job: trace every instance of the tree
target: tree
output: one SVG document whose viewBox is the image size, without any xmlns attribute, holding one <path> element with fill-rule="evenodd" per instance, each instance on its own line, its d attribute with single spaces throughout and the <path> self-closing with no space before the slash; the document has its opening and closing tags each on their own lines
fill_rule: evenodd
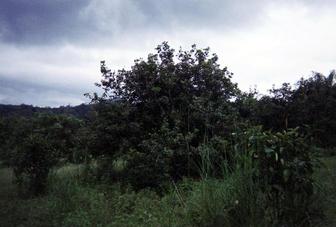
<svg viewBox="0 0 336 227">
<path fill-rule="evenodd" d="M 255 123 L 263 125 L 265 129 L 271 129 L 277 131 L 281 131 L 290 128 L 300 127 L 302 129 L 308 126 L 309 128 L 309 132 L 314 138 L 315 143 L 320 146 L 327 147 L 336 146 L 335 139 L 336 120 L 335 116 L 336 108 L 336 90 L 335 81 L 336 75 L 335 71 L 332 71 L 327 77 L 319 73 L 315 73 L 309 78 L 298 81 L 294 90 L 288 83 L 284 83 L 281 88 L 270 90 L 270 95 L 263 96 L 258 100 L 256 105 L 251 106 L 256 109 L 254 116 L 250 114 L 249 119 Z M 246 107 L 246 103 L 244 106 L 241 102 L 240 106 Z"/>
<path fill-rule="evenodd" d="M 189 161 L 199 159 L 196 148 L 201 143 L 208 140 L 217 135 L 228 135 L 234 127 L 238 113 L 234 106 L 234 100 L 239 92 L 237 85 L 231 82 L 232 73 L 218 64 L 218 57 L 214 54 L 210 56 L 209 49 L 197 49 L 194 44 L 189 52 L 181 49 L 176 53 L 165 41 L 156 48 L 156 54 L 149 54 L 147 60 L 140 59 L 136 60 L 130 71 L 123 69 L 116 72 L 107 68 L 105 61 L 101 61 L 101 71 L 103 78 L 97 85 L 103 89 L 102 97 L 95 94 L 91 97 L 93 102 L 97 104 L 97 119 L 95 123 L 95 148 L 91 150 L 97 150 L 100 155 L 107 155 L 117 158 L 131 150 L 157 157 L 164 157 L 159 153 L 165 150 L 174 151 L 170 158 L 175 158 L 179 167 L 173 175 L 178 178 L 192 172 Z M 152 136 L 169 130 L 174 133 L 169 133 L 171 141 L 166 143 L 159 149 L 144 145 L 144 141 L 148 144 L 157 143 L 157 136 Z M 183 146 L 183 151 L 177 155 L 176 142 L 172 141 L 182 139 L 184 143 L 178 142 L 179 146 Z M 129 160 L 129 163 L 138 163 L 135 161 Z M 138 155 L 138 157 L 148 157 L 145 155 Z M 183 164 L 189 168 L 182 168 Z M 169 161 L 163 163 L 173 163 Z"/>
<path fill-rule="evenodd" d="M 292 105 L 292 89 L 289 83 L 283 83 L 281 88 L 277 88 L 273 87 L 270 91 L 270 96 L 265 95 L 260 99 L 258 103 L 257 114 L 258 116 L 257 123 L 263 125 L 265 129 L 271 129 L 277 131 L 287 129 L 289 128 L 290 113 Z"/>
<path fill-rule="evenodd" d="M 300 126 L 305 125 L 309 125 L 316 142 L 322 146 L 336 146 L 335 138 L 336 122 L 335 114 L 336 112 L 336 100 L 335 71 L 331 71 L 328 77 L 326 77 L 320 73 L 314 73 L 313 76 L 305 80 L 301 79 L 297 84 L 297 88 L 293 94 L 293 109 L 292 113 L 295 124 Z"/>
<path fill-rule="evenodd" d="M 215 54 L 209 58 L 209 49 L 199 50 L 194 44 L 190 51 L 180 51 L 175 55 L 175 50 L 170 47 L 166 42 L 156 48 L 158 54 L 149 54 L 147 61 L 141 60 L 136 60 L 134 65 L 130 71 L 120 70 L 116 73 L 107 68 L 104 61 L 101 62 L 101 71 L 103 75 L 103 79 L 98 86 L 103 88 L 104 92 L 103 96 L 93 101 L 112 100 L 120 100 L 135 108 L 134 118 L 141 123 L 142 131 L 148 132 L 159 129 L 164 119 L 168 119 L 168 122 L 173 125 L 178 124 L 187 132 L 195 128 L 200 128 L 199 125 L 192 125 L 191 117 L 198 117 L 203 126 L 202 132 L 210 134 L 211 128 L 209 124 L 213 124 L 212 119 L 219 109 L 228 111 L 230 107 L 231 101 L 236 95 L 238 91 L 237 85 L 232 83 L 230 79 L 232 75 L 226 68 L 221 69 L 217 62 L 218 58 Z M 192 116 L 195 112 L 201 116 Z M 175 64 L 175 57 L 179 60 Z"/>
</svg>

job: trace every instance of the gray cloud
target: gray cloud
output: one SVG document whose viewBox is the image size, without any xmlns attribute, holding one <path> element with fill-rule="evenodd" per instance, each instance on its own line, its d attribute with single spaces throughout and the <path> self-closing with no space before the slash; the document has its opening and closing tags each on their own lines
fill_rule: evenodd
<svg viewBox="0 0 336 227">
<path fill-rule="evenodd" d="M 32 104 L 42 106 L 51 106 L 51 107 L 70 104 L 75 105 L 85 102 L 89 101 L 83 95 L 79 95 L 84 93 L 82 89 L 63 87 L 59 86 L 55 87 L 50 84 L 43 84 L 35 83 L 32 81 L 27 81 L 15 79 L 11 79 L 0 77 L 0 103 L 7 104 Z"/>
<path fill-rule="evenodd" d="M 4 42 L 15 43 L 41 44 L 59 41 L 65 41 L 68 39 L 78 38 L 85 33 L 86 28 L 89 30 L 92 25 L 80 15 L 81 10 L 89 4 L 89 0 L 42 0 L 44 1 L 36 0 L 2 0 L 0 4 L 0 24 L 1 38 Z"/>
<path fill-rule="evenodd" d="M 154 33 L 164 32 L 168 33 L 177 29 L 184 31 L 197 30 L 220 30 L 239 29 L 245 26 L 257 25 L 260 21 L 265 19 L 265 10 L 269 4 L 286 4 L 290 6 L 298 3 L 317 8 L 327 8 L 336 3 L 330 0 L 322 0 L 318 2 L 311 0 L 298 0 L 294 1 L 284 0 L 277 1 L 257 0 L 252 1 L 238 0 L 146 0 L 28 0 L 0 0 L 0 38 L 1 42 L 25 45 L 34 45 L 71 43 L 87 45 L 102 43 L 106 44 L 119 39 L 124 36 L 132 36 L 148 32 Z"/>
<path fill-rule="evenodd" d="M 154 31 L 167 31 L 178 28 L 201 29 L 211 29 L 216 28 L 225 29 L 252 23 L 263 13 L 263 0 L 252 1 L 232 0 L 219 1 L 213 0 L 187 0 L 183 1 L 175 0 L 95 0 L 74 0 L 70 1 L 66 0 L 2 0 L 0 4 L 0 39 L 4 42 L 25 45 L 38 45 L 69 42 L 76 43 L 92 44 L 92 40 L 109 40 L 118 38 L 121 34 L 133 35 L 139 32 Z"/>
</svg>

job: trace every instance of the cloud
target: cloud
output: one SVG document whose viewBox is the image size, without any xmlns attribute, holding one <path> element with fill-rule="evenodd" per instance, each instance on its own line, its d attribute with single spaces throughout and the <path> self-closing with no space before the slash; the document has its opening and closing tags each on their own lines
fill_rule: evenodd
<svg viewBox="0 0 336 227">
<path fill-rule="evenodd" d="M 0 103 L 7 104 L 32 104 L 40 106 L 57 106 L 70 104 L 71 105 L 75 105 L 88 101 L 82 97 L 68 89 L 60 87 L 55 87 L 38 84 L 31 82 L 24 81 L 12 79 L 6 79 L 0 78 Z"/>
<path fill-rule="evenodd" d="M 336 4 L 329 0 L 322 0 L 318 2 L 310 0 L 298 0 L 294 1 L 284 0 L 277 1 L 257 0 L 252 1 L 234 0 L 159 0 L 70 0 L 2 0 L 0 4 L 0 42 L 23 46 L 60 45 L 104 46 L 112 42 L 118 44 L 121 39 L 132 37 L 148 37 L 162 33 L 169 34 L 177 30 L 183 32 L 194 32 L 199 30 L 225 32 L 230 36 L 230 32 L 257 26 L 264 21 L 267 16 L 267 11 L 270 5 L 277 7 L 284 5 L 289 8 L 299 5 L 306 7 L 311 7 L 316 10 L 324 9 Z"/>
<path fill-rule="evenodd" d="M 26 44 L 49 44 L 58 41 L 65 41 L 71 38 L 72 39 L 80 38 L 81 35 L 85 33 L 85 30 L 89 30 L 92 24 L 80 15 L 81 9 L 89 4 L 89 0 L 73 0 L 69 1 L 65 0 L 47 0 L 43 1 L 37 0 L 2 0 L 0 4 L 0 24 L 1 38 L 3 42 Z"/>
<path fill-rule="evenodd" d="M 70 1 L 66 0 L 32 0 L 28 1 L 24 0 L 2 0 L 0 4 L 0 38 L 3 42 L 24 45 L 34 45 L 74 43 L 79 44 L 88 45 L 92 44 L 92 40 L 100 42 L 116 40 L 121 36 L 132 36 L 138 33 L 153 33 L 162 31 L 169 32 L 177 28 L 192 29 L 211 29 L 216 28 L 221 29 L 236 28 L 237 26 L 250 25 L 259 18 L 259 15 L 263 14 L 263 0 L 253 1 L 248 2 L 240 0 L 228 0 L 224 1 L 210 0 L 186 0 L 184 1 L 172 0 L 74 0 Z"/>
<path fill-rule="evenodd" d="M 99 72 L 99 62 L 87 56 L 78 49 L 68 46 L 55 48 L 49 47 L 20 48 L 4 45 L 0 45 L 1 52 L 0 57 L 0 92 L 1 98 L 0 103 L 11 103 L 20 104 L 22 103 L 46 106 L 52 106 L 66 104 L 70 104 L 75 105 L 87 101 L 83 96 L 84 93 L 94 91 L 93 83 L 97 80 L 97 76 Z M 65 100 L 68 96 L 68 101 Z"/>
<path fill-rule="evenodd" d="M 19 104 L 23 103 L 46 106 L 55 106 L 65 104 L 75 105 L 90 101 L 83 96 L 84 93 L 98 91 L 94 84 L 100 80 L 100 60 L 105 59 L 114 63 L 110 66 L 117 69 L 131 65 L 135 56 L 140 55 L 140 52 L 115 48 L 110 49 L 88 48 L 81 48 L 77 46 L 67 45 L 60 47 L 53 46 L 49 47 L 45 46 L 39 47 L 34 46 L 25 48 L 6 45 L 0 45 L 1 52 L 0 57 L 0 103 L 12 103 Z M 70 98 L 66 102 L 66 97 Z"/>
</svg>

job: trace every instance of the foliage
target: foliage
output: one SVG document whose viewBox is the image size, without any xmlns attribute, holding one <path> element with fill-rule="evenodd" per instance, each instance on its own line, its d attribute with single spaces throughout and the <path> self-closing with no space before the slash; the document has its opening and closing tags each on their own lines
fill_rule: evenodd
<svg viewBox="0 0 336 227">
<path fill-rule="evenodd" d="M 252 180 L 252 172 L 247 169 L 236 169 L 230 173 L 226 171 L 226 176 L 222 179 L 218 179 L 208 178 L 198 182 L 191 183 L 191 190 L 187 192 L 184 198 L 184 204 L 186 211 L 186 219 L 190 226 L 265 226 L 268 221 L 264 211 L 265 203 L 259 185 Z"/>
<path fill-rule="evenodd" d="M 107 68 L 104 61 L 101 62 L 102 82 L 96 85 L 102 88 L 104 92 L 100 98 L 96 93 L 91 97 L 96 106 L 97 117 L 92 126 L 93 130 L 93 141 L 90 149 L 95 156 L 109 156 L 115 159 L 125 159 L 128 179 L 135 187 L 158 186 L 162 181 L 177 180 L 185 176 L 195 176 L 199 174 L 195 164 L 200 160 L 197 148 L 204 140 L 208 140 L 217 135 L 226 135 L 234 128 L 238 113 L 235 109 L 232 100 L 239 92 L 237 85 L 231 82 L 232 73 L 225 68 L 220 68 L 217 55 L 210 56 L 209 49 L 197 49 L 194 44 L 189 52 L 181 50 L 176 54 L 174 50 L 165 42 L 156 48 L 157 53 L 149 55 L 147 60 L 137 60 L 130 70 L 121 70 L 113 72 Z"/>
<path fill-rule="evenodd" d="M 293 123 L 300 125 L 304 124 L 309 125 L 316 144 L 323 147 L 332 147 L 336 146 L 335 138 L 336 120 L 335 122 L 336 100 L 336 89 L 335 82 L 336 76 L 335 71 L 332 71 L 327 78 L 320 73 L 316 73 L 311 77 L 305 80 L 301 79 L 297 84 L 298 87 L 294 93 L 293 98 L 295 101 L 292 112 Z"/>
<path fill-rule="evenodd" d="M 319 73 L 314 72 L 312 76 L 307 79 L 303 79 L 299 80 L 294 88 L 285 82 L 280 88 L 274 88 L 270 91 L 270 95 L 265 95 L 257 99 L 257 92 L 251 92 L 239 98 L 237 103 L 238 107 L 245 118 L 257 124 L 261 124 L 266 129 L 270 129 L 276 131 L 281 131 L 285 129 L 299 127 L 303 128 L 309 125 L 309 132 L 313 137 L 315 144 L 322 147 L 332 147 L 336 146 L 335 139 L 336 123 L 335 119 L 336 93 L 335 79 L 336 79 L 335 71 L 332 71 L 327 77 Z"/>
<path fill-rule="evenodd" d="M 131 150 L 124 158 L 126 162 L 126 180 L 137 189 L 144 188 L 144 187 L 159 188 L 164 183 L 177 180 L 182 178 L 182 176 L 190 175 L 191 164 L 188 161 L 188 155 L 191 163 L 191 154 L 188 154 L 187 147 L 188 141 L 177 128 L 170 130 L 166 121 L 158 132 L 151 134 L 149 138 L 145 140 L 143 140 L 139 146 L 139 151 L 135 150 Z"/>
<path fill-rule="evenodd" d="M 315 193 L 313 188 L 314 184 L 312 173 L 316 162 L 312 157 L 307 138 L 300 135 L 297 129 L 290 129 L 281 133 L 263 132 L 260 127 L 249 128 L 233 134 L 230 140 L 216 139 L 216 143 L 212 142 L 201 146 L 202 152 L 202 166 L 203 178 L 196 190 L 192 192 L 188 208 L 194 225 L 204 226 L 214 222 L 213 226 L 308 226 L 311 219 L 317 212 L 311 208 Z M 214 144 L 220 143 L 223 149 L 214 149 Z M 228 155 L 219 155 L 221 150 L 226 150 Z"/>
<path fill-rule="evenodd" d="M 297 128 L 282 132 L 275 133 L 263 132 L 258 128 L 247 130 L 246 135 L 239 135 L 239 142 L 235 145 L 244 146 L 253 161 L 253 165 L 255 169 L 254 176 L 259 183 L 263 193 L 267 195 L 267 209 L 272 220 L 277 220 L 276 224 L 287 223 L 291 225 L 300 225 L 306 223 L 308 217 L 311 198 L 313 194 L 313 169 L 315 162 L 312 156 L 309 144 L 307 138 L 300 135 Z"/>
<path fill-rule="evenodd" d="M 55 164 L 56 160 L 56 155 L 55 150 L 51 147 L 46 139 L 39 135 L 33 134 L 22 141 L 21 147 L 17 149 L 15 156 L 12 161 L 13 163 L 13 167 L 18 183 L 23 187 L 28 186 L 28 192 L 34 195 L 37 195 L 45 192 L 46 188 L 47 180 L 50 169 Z M 28 184 L 29 185 L 22 185 L 26 179 Z M 28 179 L 25 178 L 26 175 Z"/>
<path fill-rule="evenodd" d="M 9 126 L 8 122 L 5 121 L 5 119 L 0 118 L 0 160 L 5 163 L 1 163 L 4 164 L 8 164 L 9 157 L 8 150 L 9 152 L 9 147 L 8 136 L 10 129 L 9 131 Z"/>
<path fill-rule="evenodd" d="M 23 104 L 19 105 L 12 105 L 0 104 L 0 117 L 7 118 L 17 117 L 21 117 L 30 118 L 37 114 L 49 114 L 62 115 L 66 115 L 79 118 L 84 119 L 88 118 L 92 109 L 91 105 L 82 104 L 77 106 L 69 106 L 52 107 L 54 108 L 48 107 L 42 107 Z"/>
<path fill-rule="evenodd" d="M 73 150 L 76 146 L 75 141 L 75 132 L 80 125 L 78 120 L 67 117 L 59 116 L 39 115 L 29 120 L 27 119 L 21 119 L 10 139 L 14 148 L 10 155 L 10 164 L 13 168 L 18 182 L 21 186 L 22 189 L 27 189 L 27 192 L 34 195 L 45 193 L 48 175 L 52 167 L 56 165 L 61 158 L 66 158 L 71 160 Z"/>
</svg>

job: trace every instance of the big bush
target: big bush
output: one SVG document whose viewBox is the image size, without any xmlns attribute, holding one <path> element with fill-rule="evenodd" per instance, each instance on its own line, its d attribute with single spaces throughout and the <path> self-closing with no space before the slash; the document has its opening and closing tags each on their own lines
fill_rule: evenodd
<svg viewBox="0 0 336 227">
<path fill-rule="evenodd" d="M 103 94 L 100 96 L 96 94 L 90 96 L 96 107 L 97 118 L 92 125 L 93 132 L 90 144 L 90 152 L 94 157 L 107 156 L 117 159 L 127 159 L 128 177 L 134 175 L 134 179 L 141 179 L 145 182 L 147 178 L 152 178 L 149 174 L 138 176 L 140 172 L 160 176 L 168 175 L 170 179 L 177 180 L 187 176 L 195 176 L 199 169 L 192 161 L 199 162 L 199 157 L 197 147 L 202 143 L 216 136 L 228 135 L 234 129 L 238 114 L 233 104 L 235 98 L 239 92 L 236 84 L 231 81 L 232 73 L 225 67 L 221 67 L 218 63 L 218 58 L 216 54 L 211 55 L 209 49 L 199 49 L 194 45 L 187 51 L 182 50 L 176 51 L 165 42 L 156 48 L 156 54 L 149 54 L 146 60 L 142 59 L 136 60 L 134 64 L 130 70 L 111 71 L 106 65 L 105 61 L 101 62 L 102 81 L 96 85 L 102 88 Z M 162 177 L 155 177 L 143 185 L 159 185 Z"/>
</svg>

